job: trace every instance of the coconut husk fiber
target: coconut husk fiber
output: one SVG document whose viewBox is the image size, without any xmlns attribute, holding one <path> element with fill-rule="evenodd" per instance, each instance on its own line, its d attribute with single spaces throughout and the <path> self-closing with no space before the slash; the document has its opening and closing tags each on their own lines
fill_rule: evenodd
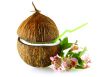
<svg viewBox="0 0 110 77">
<path fill-rule="evenodd" d="M 35 67 L 45 67 L 50 65 L 51 64 L 50 57 L 51 56 L 53 56 L 57 54 L 58 52 L 59 54 L 60 48 L 59 43 L 58 45 L 50 46 L 35 46 L 27 45 L 20 41 L 20 38 L 18 38 L 17 45 L 18 51 L 22 59 L 28 64 Z"/>
</svg>

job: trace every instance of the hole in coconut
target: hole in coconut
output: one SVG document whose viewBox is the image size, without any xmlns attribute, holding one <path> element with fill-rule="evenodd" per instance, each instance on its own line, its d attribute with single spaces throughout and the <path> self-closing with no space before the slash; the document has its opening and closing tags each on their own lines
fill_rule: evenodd
<svg viewBox="0 0 110 77">
<path fill-rule="evenodd" d="M 18 36 L 18 41 L 26 45 L 35 46 L 54 46 L 60 44 L 60 40 L 54 43 L 46 43 L 42 44 L 42 43 L 33 44 L 28 42 L 24 40 L 19 37 Z"/>
</svg>

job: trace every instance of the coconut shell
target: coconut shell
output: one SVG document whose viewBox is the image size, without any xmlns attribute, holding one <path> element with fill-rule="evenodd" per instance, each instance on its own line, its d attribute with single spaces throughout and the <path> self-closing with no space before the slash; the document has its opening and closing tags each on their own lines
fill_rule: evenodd
<svg viewBox="0 0 110 77">
<path fill-rule="evenodd" d="M 49 41 L 53 40 L 59 36 L 59 32 L 56 26 L 56 25 L 53 20 L 52 20 L 48 17 L 38 12 L 36 12 L 30 16 L 25 20 L 24 20 L 20 26 L 19 27 L 17 31 L 18 36 L 23 39 L 27 41 L 32 43 L 43 42 L 51 42 Z"/>
<path fill-rule="evenodd" d="M 23 60 L 28 64 L 35 67 L 45 67 L 50 65 L 51 64 L 50 57 L 55 55 L 60 52 L 60 48 L 59 44 L 54 46 L 37 46 L 27 45 L 20 41 L 20 38 L 18 38 L 17 44 L 17 48 L 20 55 Z"/>
</svg>

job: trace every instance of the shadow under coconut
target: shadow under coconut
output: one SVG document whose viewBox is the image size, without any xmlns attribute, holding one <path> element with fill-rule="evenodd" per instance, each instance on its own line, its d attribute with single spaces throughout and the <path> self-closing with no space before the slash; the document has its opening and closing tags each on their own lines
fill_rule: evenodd
<svg viewBox="0 0 110 77">
<path fill-rule="evenodd" d="M 45 67 L 38 67 L 40 68 L 33 67 L 31 70 L 34 72 L 38 72 L 36 71 L 43 73 L 53 73 L 57 72 L 62 73 L 74 73 L 86 71 L 83 69 L 74 69 L 66 71 L 67 70 L 63 71 L 54 71 L 52 68 L 48 67 L 43 68 Z"/>
<path fill-rule="evenodd" d="M 46 73 L 51 73 L 55 71 L 49 67 L 44 67 L 46 68 L 42 67 L 38 67 L 40 68 L 33 67 L 32 70 L 32 71 L 37 72 L 35 71 Z"/>
</svg>

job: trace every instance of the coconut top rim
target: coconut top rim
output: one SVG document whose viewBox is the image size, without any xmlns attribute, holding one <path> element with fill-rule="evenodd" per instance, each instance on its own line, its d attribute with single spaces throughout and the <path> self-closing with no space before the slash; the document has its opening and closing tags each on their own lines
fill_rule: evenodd
<svg viewBox="0 0 110 77">
<path fill-rule="evenodd" d="M 45 44 L 41 43 L 35 43 L 37 44 L 30 43 L 24 40 L 19 37 L 18 36 L 18 41 L 26 45 L 31 46 L 55 46 L 60 44 L 60 41 L 58 41 L 54 43 L 43 43 Z"/>
</svg>

